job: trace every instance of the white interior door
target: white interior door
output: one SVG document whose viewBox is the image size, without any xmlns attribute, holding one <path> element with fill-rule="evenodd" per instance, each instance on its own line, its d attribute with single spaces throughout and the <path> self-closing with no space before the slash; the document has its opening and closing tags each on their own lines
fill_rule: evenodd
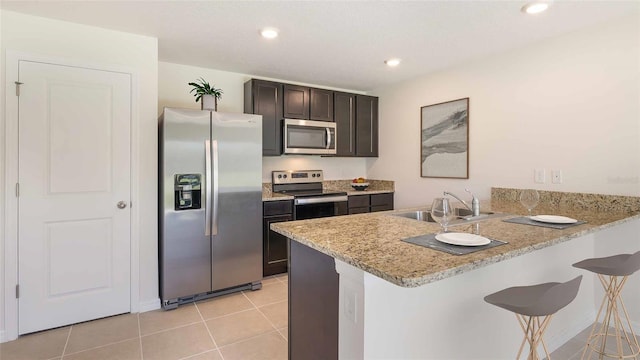
<svg viewBox="0 0 640 360">
<path fill-rule="evenodd" d="M 27 333 L 130 311 L 130 158 L 131 78 L 129 74 L 27 61 L 19 61 L 20 92 L 19 103 L 19 195 L 18 199 L 19 285 L 19 334 Z"/>
</svg>

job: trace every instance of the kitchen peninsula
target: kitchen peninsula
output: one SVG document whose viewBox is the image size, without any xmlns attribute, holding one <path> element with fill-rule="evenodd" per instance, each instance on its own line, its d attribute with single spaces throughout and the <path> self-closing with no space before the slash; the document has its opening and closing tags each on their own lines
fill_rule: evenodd
<svg viewBox="0 0 640 360">
<path fill-rule="evenodd" d="M 591 276 L 571 266 L 575 262 L 590 257 L 637 251 L 640 246 L 640 198 L 634 197 L 548 192 L 541 192 L 541 202 L 536 212 L 567 215 L 587 223 L 562 230 L 503 222 L 524 210 L 516 201 L 518 191 L 514 189 L 492 189 L 492 200 L 481 208 L 506 215 L 458 225 L 451 231 L 474 232 L 492 239 L 506 241 L 507 244 L 466 255 L 458 256 L 405 243 L 402 239 L 439 231 L 437 224 L 394 216 L 389 212 L 356 215 L 273 224 L 272 229 L 290 238 L 290 358 L 306 358 L 304 351 L 326 358 L 357 359 L 492 359 L 513 358 L 521 341 L 521 334 L 513 315 L 490 306 L 483 301 L 484 296 L 506 287 L 552 281 L 565 281 L 579 274 L 586 275 L 576 301 L 556 315 L 547 333 L 546 340 L 551 351 L 588 326 L 593 320 L 601 298 L 600 287 Z M 640 323 L 637 293 L 631 293 L 627 302 L 632 322 Z"/>
</svg>

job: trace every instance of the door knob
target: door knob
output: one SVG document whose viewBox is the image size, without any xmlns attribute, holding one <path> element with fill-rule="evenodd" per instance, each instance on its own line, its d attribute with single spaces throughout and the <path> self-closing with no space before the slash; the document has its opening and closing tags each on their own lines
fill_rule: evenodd
<svg viewBox="0 0 640 360">
<path fill-rule="evenodd" d="M 123 209 L 127 207 L 127 203 L 124 201 L 120 201 L 117 204 L 117 206 L 119 209 Z"/>
</svg>

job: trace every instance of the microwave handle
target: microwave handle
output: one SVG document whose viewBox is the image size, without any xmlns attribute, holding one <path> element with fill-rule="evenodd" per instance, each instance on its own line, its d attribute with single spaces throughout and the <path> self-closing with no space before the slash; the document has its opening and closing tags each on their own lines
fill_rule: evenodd
<svg viewBox="0 0 640 360">
<path fill-rule="evenodd" d="M 330 149 L 331 148 L 332 140 L 331 132 L 329 128 L 325 128 L 327 137 L 327 140 L 326 149 Z"/>
</svg>

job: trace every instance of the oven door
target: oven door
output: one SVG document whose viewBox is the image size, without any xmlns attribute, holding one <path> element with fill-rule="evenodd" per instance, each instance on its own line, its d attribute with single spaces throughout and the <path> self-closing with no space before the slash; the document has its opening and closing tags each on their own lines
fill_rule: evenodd
<svg viewBox="0 0 640 360">
<path fill-rule="evenodd" d="M 336 124 L 331 122 L 289 119 L 284 120 L 283 140 L 284 154 L 336 154 Z"/>
<path fill-rule="evenodd" d="M 344 215 L 348 215 L 348 204 L 346 196 L 338 196 L 334 197 L 305 198 L 294 200 L 294 220 L 300 220 L 333 216 Z"/>
</svg>

